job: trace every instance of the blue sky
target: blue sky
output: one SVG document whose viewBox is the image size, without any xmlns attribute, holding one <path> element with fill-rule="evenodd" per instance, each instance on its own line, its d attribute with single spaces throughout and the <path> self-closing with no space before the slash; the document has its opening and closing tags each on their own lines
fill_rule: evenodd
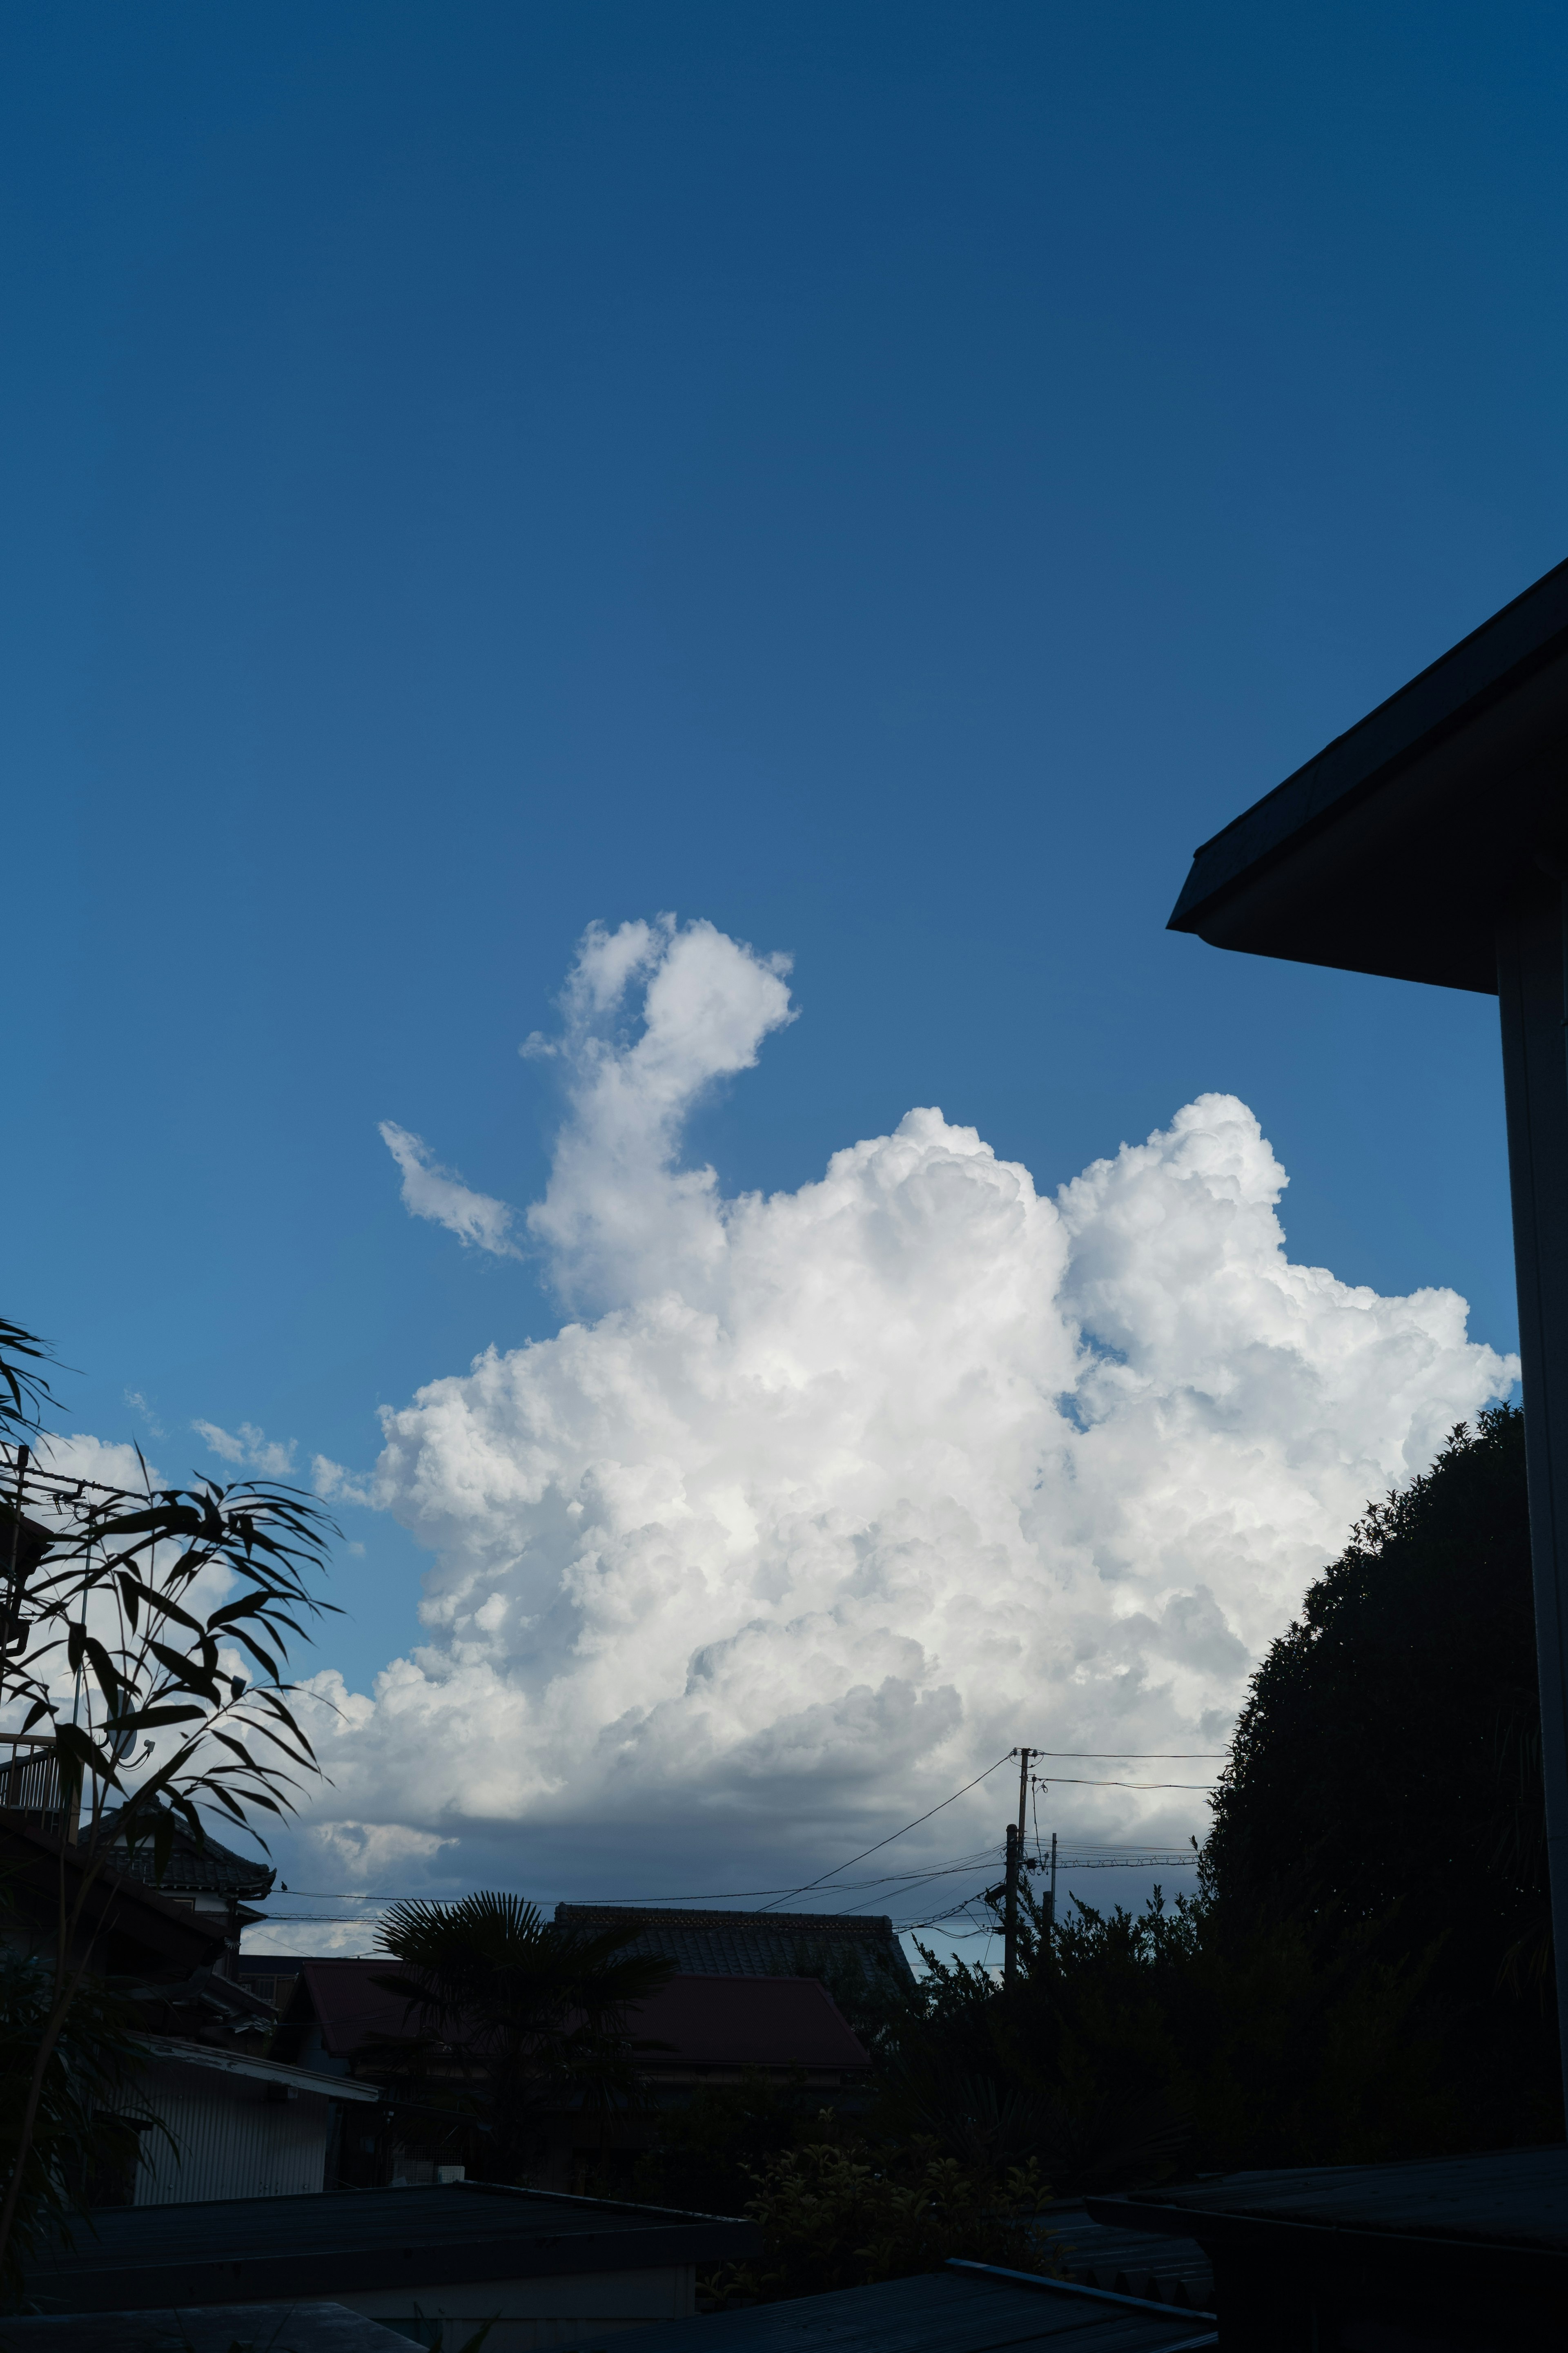
<svg viewBox="0 0 1568 2353">
<path fill-rule="evenodd" d="M 523 1208 L 544 1191 L 562 1076 L 516 1048 L 552 1011 L 584 927 L 674 913 L 792 959 L 797 1012 L 750 1073 L 697 1101 L 686 1148 L 732 1192 L 800 1187 L 839 1149 L 932 1103 L 1052 1188 L 1210 1090 L 1241 1096 L 1287 1168 L 1289 1256 L 1386 1294 L 1450 1284 L 1472 1303 L 1472 1335 L 1506 1350 L 1514 1327 L 1494 1002 L 1224 957 L 1162 928 L 1194 845 L 1564 554 L 1564 25 L 1547 7 L 885 5 L 327 5 L 13 8 L 4 20 L 6 865 L 13 966 L 5 1310 L 57 1341 L 75 1427 L 146 1440 L 163 1469 L 218 1468 L 189 1425 L 245 1423 L 363 1471 L 381 1442 L 375 1409 L 561 1322 L 536 1261 L 488 1257 L 405 1215 L 377 1123 L 416 1130 L 475 1187 Z M 423 1549 L 385 1514 L 352 1514 L 331 1656 L 362 1681 L 415 1633 Z"/>
</svg>

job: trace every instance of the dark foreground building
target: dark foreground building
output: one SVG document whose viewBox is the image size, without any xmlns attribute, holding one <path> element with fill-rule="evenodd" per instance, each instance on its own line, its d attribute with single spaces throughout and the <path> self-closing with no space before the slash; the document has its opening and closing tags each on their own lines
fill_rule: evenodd
<svg viewBox="0 0 1568 2353">
<path fill-rule="evenodd" d="M 603 2336 L 695 2312 L 695 2268 L 744 2259 L 758 2252 L 758 2233 L 749 2222 L 461 2182 L 439 2189 L 372 2191 L 351 2197 L 273 2198 L 97 2214 L 74 2248 L 26 2266 L 25 2296 L 40 2315 L 150 2313 L 220 2305 L 286 2306 L 330 2301 L 426 2344 L 443 2327 L 447 2346 L 458 2348 L 489 2323 L 484 2353 L 533 2353 L 538 2347 L 589 2347 Z M 293 2342 L 287 2329 L 275 2340 L 236 2327 L 217 2352 L 248 2342 L 283 2353 Z"/>
<path fill-rule="evenodd" d="M 1169 925 L 1223 949 L 1495 996 L 1499 999 L 1522 1366 L 1547 1839 L 1564 2091 L 1568 2096 L 1568 563 L 1524 592 L 1196 850 Z"/>
<path fill-rule="evenodd" d="M 1199 2242 L 1212 2263 L 1225 2353 L 1473 2353 L 1568 2346 L 1568 2149 L 1555 2147 L 1395 2165 L 1285 2169 L 1241 2175 L 1142 2196 L 1087 2200 L 1089 2214 L 1101 2223 Z"/>
<path fill-rule="evenodd" d="M 1545 1810 L 1563 2084 L 1568 2088 L 1568 563 L 1547 575 L 1197 849 L 1170 924 L 1216 947 L 1494 996 L 1499 999 L 1521 1337 Z M 1132 2201 L 1089 2201 L 1092 2215 L 1197 2238 L 1212 2260 L 1226 2352 L 1453 2353 L 1568 2344 L 1568 2152 L 1558 2147 L 1410 2165 L 1262 2174 Z"/>
<path fill-rule="evenodd" d="M 1212 2316 L 1173 2313 L 1157 2305 L 1062 2281 L 955 2262 L 941 2272 L 674 2324 L 646 2332 L 638 2340 L 638 2353 L 1194 2353 L 1220 2345 Z"/>
</svg>

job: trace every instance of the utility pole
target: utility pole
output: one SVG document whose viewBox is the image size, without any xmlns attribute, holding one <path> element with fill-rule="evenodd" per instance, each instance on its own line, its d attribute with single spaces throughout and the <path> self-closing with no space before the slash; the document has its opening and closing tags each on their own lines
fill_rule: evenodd
<svg viewBox="0 0 1568 2353">
<path fill-rule="evenodd" d="M 1018 1814 L 1016 1824 L 1009 1822 L 1006 1831 L 1004 1933 L 1004 1987 L 1011 1988 L 1016 1980 L 1018 1908 L 1018 1890 L 1024 1837 L 1030 1758 L 1039 1752 L 1025 1746 L 1017 1752 L 1021 1759 Z"/>
<path fill-rule="evenodd" d="M 1005 1885 L 1004 1927 L 1004 1986 L 1009 1989 L 1015 1984 L 1016 1973 L 1017 1904 L 1020 1859 L 1020 1843 L 1016 1824 L 1009 1820 L 1005 1829 Z"/>
</svg>

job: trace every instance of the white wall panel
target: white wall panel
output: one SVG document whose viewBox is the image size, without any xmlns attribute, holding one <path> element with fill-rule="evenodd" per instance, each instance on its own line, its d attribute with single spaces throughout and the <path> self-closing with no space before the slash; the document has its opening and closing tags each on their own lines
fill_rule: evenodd
<svg viewBox="0 0 1568 2353">
<path fill-rule="evenodd" d="M 261 2084 L 247 2084 L 242 2092 L 237 2080 L 216 2081 L 195 2069 L 153 2066 L 141 2086 L 146 2106 L 165 2122 L 178 2145 L 178 2157 L 161 2133 L 143 2132 L 133 2201 L 139 2206 L 235 2198 L 321 2192 L 332 2110 L 330 2100 L 305 2093 L 286 2101 L 268 2101 Z"/>
</svg>

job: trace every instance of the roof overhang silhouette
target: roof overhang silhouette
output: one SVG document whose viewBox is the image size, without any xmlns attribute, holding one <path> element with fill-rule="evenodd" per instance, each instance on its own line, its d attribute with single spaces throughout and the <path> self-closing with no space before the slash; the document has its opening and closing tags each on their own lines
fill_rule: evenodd
<svg viewBox="0 0 1568 2353">
<path fill-rule="evenodd" d="M 1169 926 L 1224 948 L 1487 993 L 1497 993 L 1497 933 L 1521 897 L 1539 888 L 1541 875 L 1568 871 L 1568 563 L 1561 564 L 1197 849 Z"/>
<path fill-rule="evenodd" d="M 1568 2098 L 1568 563 L 1556 567 L 1198 849 L 1169 925 L 1221 948 L 1499 996 L 1523 1385 L 1549 1864 L 1565 2105 Z"/>
</svg>

